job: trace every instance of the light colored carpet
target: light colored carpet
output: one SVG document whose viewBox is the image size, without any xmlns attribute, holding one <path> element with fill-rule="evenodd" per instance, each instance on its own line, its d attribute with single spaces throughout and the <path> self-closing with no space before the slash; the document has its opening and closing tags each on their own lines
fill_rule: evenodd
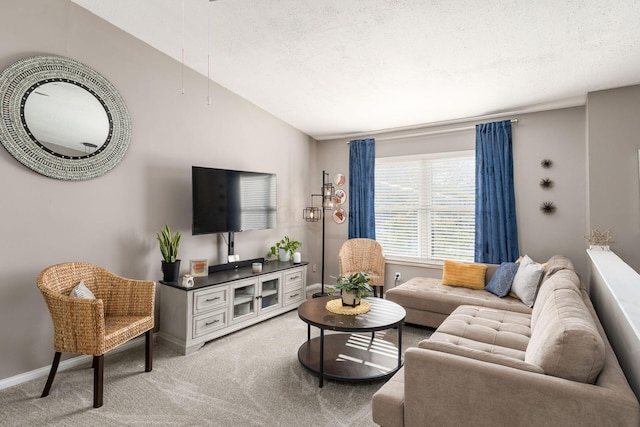
<svg viewBox="0 0 640 427">
<path fill-rule="evenodd" d="M 57 373 L 50 396 L 40 399 L 46 378 L 31 381 L 0 391 L 0 426 L 15 426 L 58 425 L 63 426 L 133 425 L 145 426 L 371 426 L 371 397 L 384 382 L 347 383 L 326 380 L 323 389 L 318 388 L 318 378 L 302 366 L 297 359 L 297 350 L 307 337 L 307 326 L 299 319 L 296 310 L 208 343 L 193 355 L 182 356 L 161 345 L 155 344 L 153 372 L 144 373 L 144 347 L 139 346 L 105 357 L 104 407 L 93 409 L 93 372 L 89 364 Z M 414 345 L 431 334 L 431 330 L 406 325 L 403 329 L 403 349 Z M 388 330 L 377 335 L 393 342 L 397 342 L 397 330 Z"/>
</svg>

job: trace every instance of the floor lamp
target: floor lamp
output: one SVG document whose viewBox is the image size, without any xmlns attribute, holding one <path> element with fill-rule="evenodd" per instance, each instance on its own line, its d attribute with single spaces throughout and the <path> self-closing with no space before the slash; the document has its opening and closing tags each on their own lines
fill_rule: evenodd
<svg viewBox="0 0 640 427">
<path fill-rule="evenodd" d="M 311 194 L 311 206 L 304 209 L 303 214 L 303 218 L 308 222 L 318 222 L 322 216 L 322 242 L 321 283 L 321 291 L 312 295 L 314 298 L 328 295 L 324 290 L 325 282 L 325 227 L 326 211 L 333 209 L 335 201 L 335 190 L 332 182 L 325 179 L 330 175 L 324 171 L 322 173 L 322 194 Z M 313 206 L 313 197 L 322 197 L 322 209 Z"/>
</svg>

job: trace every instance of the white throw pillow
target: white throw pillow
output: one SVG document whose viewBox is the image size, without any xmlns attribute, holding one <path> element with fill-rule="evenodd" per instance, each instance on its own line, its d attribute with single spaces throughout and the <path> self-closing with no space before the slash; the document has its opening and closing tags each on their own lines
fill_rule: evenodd
<svg viewBox="0 0 640 427">
<path fill-rule="evenodd" d="M 88 287 L 81 281 L 79 284 L 74 287 L 70 294 L 71 297 L 85 298 L 88 299 L 95 299 L 94 295 Z"/>
<path fill-rule="evenodd" d="M 522 260 L 513 281 L 511 289 L 522 302 L 529 307 L 533 307 L 538 287 L 542 276 L 545 270 L 544 266 L 536 263 L 529 257 L 525 255 Z"/>
</svg>

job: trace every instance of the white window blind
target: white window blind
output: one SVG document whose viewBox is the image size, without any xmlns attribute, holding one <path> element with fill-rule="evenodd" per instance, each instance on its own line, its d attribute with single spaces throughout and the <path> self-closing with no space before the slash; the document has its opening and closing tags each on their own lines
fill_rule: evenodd
<svg viewBox="0 0 640 427">
<path fill-rule="evenodd" d="M 475 160 L 473 152 L 463 152 L 431 157 L 385 158 L 376 160 L 375 185 L 376 240 L 384 247 L 385 255 L 422 261 L 451 259 L 463 261 L 474 261 Z"/>
</svg>

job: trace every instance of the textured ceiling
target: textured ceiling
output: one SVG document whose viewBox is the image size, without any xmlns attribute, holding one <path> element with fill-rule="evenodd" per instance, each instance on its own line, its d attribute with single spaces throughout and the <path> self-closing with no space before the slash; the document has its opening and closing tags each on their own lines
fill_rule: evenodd
<svg viewBox="0 0 640 427">
<path fill-rule="evenodd" d="M 636 0 L 597 1 L 519 0 L 510 1 L 486 0 L 216 0 L 71 0 L 181 62 L 183 47 L 186 65 L 207 76 L 208 52 L 211 56 L 209 74 L 213 80 L 302 131 L 318 139 L 516 111 L 531 111 L 583 104 L 587 92 L 640 83 L 640 2 Z"/>
</svg>

